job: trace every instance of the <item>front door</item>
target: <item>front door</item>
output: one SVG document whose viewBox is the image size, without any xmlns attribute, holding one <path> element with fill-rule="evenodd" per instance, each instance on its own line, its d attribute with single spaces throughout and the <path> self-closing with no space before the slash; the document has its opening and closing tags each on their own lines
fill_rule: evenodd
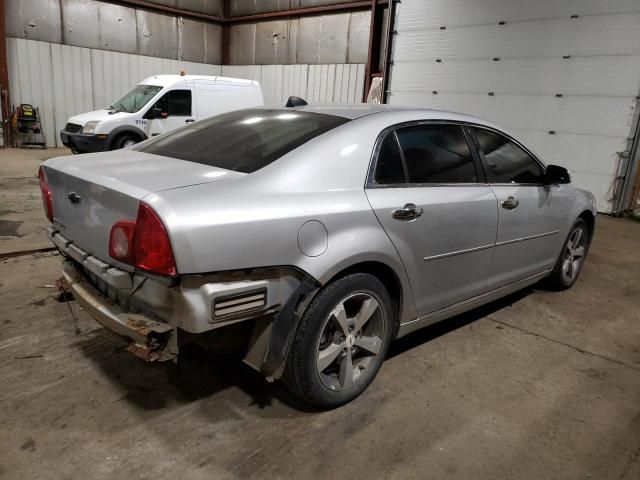
<svg viewBox="0 0 640 480">
<path fill-rule="evenodd" d="M 398 251 L 410 280 L 414 299 L 419 315 L 424 315 L 485 292 L 492 257 L 497 225 L 497 207 L 495 194 L 484 181 L 478 160 L 472 154 L 460 125 L 421 123 L 388 131 L 378 144 L 375 164 L 366 191 L 370 203 L 378 219 Z"/>
<path fill-rule="evenodd" d="M 563 185 L 544 185 L 544 168 L 536 159 L 517 143 L 496 131 L 479 127 L 469 127 L 482 158 L 487 179 L 498 200 L 498 229 L 495 249 L 488 286 L 491 290 L 552 268 L 556 261 L 566 234 L 566 222 L 570 203 L 567 187 Z"/>
<path fill-rule="evenodd" d="M 152 137 L 173 130 L 195 120 L 195 116 L 192 116 L 192 89 L 175 89 L 167 92 L 158 100 L 151 107 L 145 116 L 151 119 L 147 120 L 149 132 L 147 136 Z"/>
</svg>

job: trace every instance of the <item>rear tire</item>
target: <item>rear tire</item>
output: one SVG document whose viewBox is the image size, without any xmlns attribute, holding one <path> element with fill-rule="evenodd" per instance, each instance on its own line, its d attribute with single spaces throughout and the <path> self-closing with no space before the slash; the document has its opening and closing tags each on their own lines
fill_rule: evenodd
<svg viewBox="0 0 640 480">
<path fill-rule="evenodd" d="M 364 273 L 355 273 L 339 279 L 325 287 L 311 302 L 300 321 L 288 356 L 283 380 L 289 389 L 306 402 L 320 408 L 329 409 L 343 405 L 354 399 L 364 391 L 376 375 L 386 355 L 394 330 L 394 308 L 388 292 L 379 279 L 372 275 Z"/>
<path fill-rule="evenodd" d="M 551 273 L 546 280 L 546 284 L 550 289 L 559 291 L 568 289 L 575 284 L 582 269 L 590 244 L 591 235 L 587 223 L 580 217 L 572 227 L 568 235 L 558 259 Z"/>
<path fill-rule="evenodd" d="M 115 139 L 111 147 L 111 150 L 116 150 L 128 147 L 140 142 L 140 140 L 138 136 L 130 134 L 123 134 Z"/>
</svg>

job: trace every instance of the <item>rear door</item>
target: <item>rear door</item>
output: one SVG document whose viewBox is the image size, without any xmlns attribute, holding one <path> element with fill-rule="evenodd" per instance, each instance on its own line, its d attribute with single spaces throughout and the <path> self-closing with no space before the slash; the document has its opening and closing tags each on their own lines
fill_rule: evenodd
<svg viewBox="0 0 640 480">
<path fill-rule="evenodd" d="M 556 260 L 564 237 L 569 209 L 569 200 L 567 187 L 563 185 L 544 185 L 544 166 L 520 144 L 500 132 L 483 127 L 468 127 L 478 147 L 488 181 L 498 200 L 498 229 L 495 249 L 488 286 L 492 289 L 527 277 L 552 267 Z"/>
<path fill-rule="evenodd" d="M 378 142 L 366 191 L 370 203 L 377 217 L 397 249 L 409 277 L 418 313 L 424 315 L 485 292 L 495 242 L 497 223 L 497 204 L 495 195 L 486 183 L 478 159 L 469 147 L 465 133 L 459 124 L 422 122 L 384 131 Z"/>
</svg>

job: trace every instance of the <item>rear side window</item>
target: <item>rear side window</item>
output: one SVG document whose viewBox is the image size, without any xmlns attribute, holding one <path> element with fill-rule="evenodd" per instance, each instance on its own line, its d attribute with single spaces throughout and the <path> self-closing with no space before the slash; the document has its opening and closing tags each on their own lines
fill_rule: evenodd
<svg viewBox="0 0 640 480">
<path fill-rule="evenodd" d="M 309 112 L 286 110 L 251 109 L 230 112 L 203 120 L 151 139 L 133 148 L 144 152 L 171 157 L 244 173 L 251 173 L 262 168 L 310 140 L 349 121 L 343 117 Z"/>
<path fill-rule="evenodd" d="M 479 150 L 483 153 L 487 166 L 487 180 L 491 183 L 542 183 L 544 172 L 540 164 L 524 150 L 516 144 L 505 137 L 492 131 L 476 128 L 470 128 L 475 136 Z"/>
<path fill-rule="evenodd" d="M 386 135 L 381 144 L 377 159 L 374 181 L 379 185 L 389 185 L 405 183 L 405 175 L 398 145 L 395 138 L 395 134 L 392 132 Z"/>
<path fill-rule="evenodd" d="M 409 183 L 472 183 L 477 182 L 477 175 L 472 155 L 460 126 L 454 125 L 415 125 L 397 130 L 398 139 L 402 150 L 408 173 Z"/>
<path fill-rule="evenodd" d="M 191 90 L 171 90 L 161 97 L 152 108 L 160 108 L 162 112 L 166 112 L 170 116 L 191 116 L 192 104 L 192 94 Z"/>
</svg>

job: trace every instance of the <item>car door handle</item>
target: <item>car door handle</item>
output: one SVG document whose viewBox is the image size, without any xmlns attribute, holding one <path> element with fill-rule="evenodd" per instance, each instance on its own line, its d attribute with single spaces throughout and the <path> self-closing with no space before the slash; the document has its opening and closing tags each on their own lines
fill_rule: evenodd
<svg viewBox="0 0 640 480">
<path fill-rule="evenodd" d="M 514 197 L 510 196 L 505 200 L 501 204 L 504 209 L 511 210 L 515 209 L 519 205 L 519 201 Z"/>
<path fill-rule="evenodd" d="M 187 119 L 186 118 L 185 123 L 190 123 L 195 122 L 195 119 Z"/>
<path fill-rule="evenodd" d="M 413 220 L 421 216 L 423 212 L 423 208 L 419 207 L 412 203 L 406 203 L 403 208 L 394 210 L 392 212 L 392 218 L 400 220 L 406 220 L 408 221 Z"/>
</svg>

